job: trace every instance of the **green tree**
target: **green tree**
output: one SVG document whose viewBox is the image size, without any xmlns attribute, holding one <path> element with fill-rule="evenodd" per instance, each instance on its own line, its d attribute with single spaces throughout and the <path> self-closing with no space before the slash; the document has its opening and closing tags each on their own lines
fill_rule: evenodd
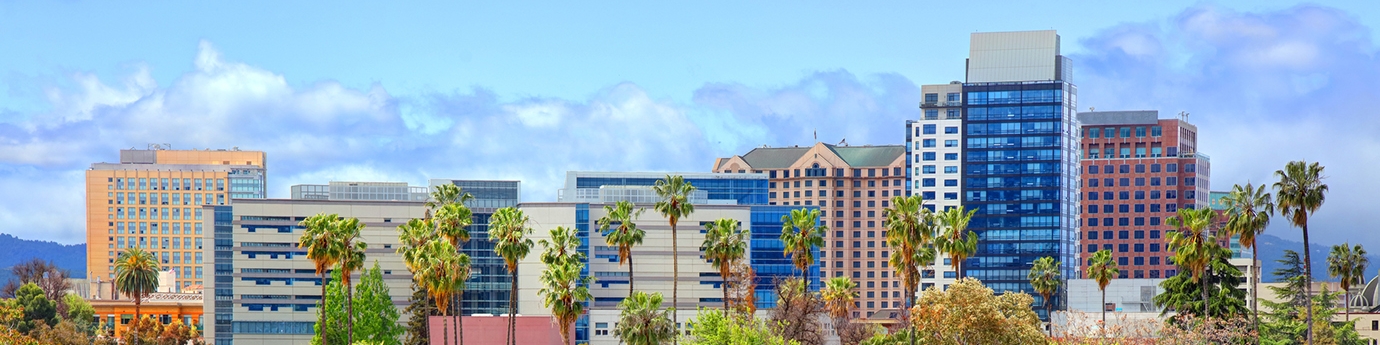
<svg viewBox="0 0 1380 345">
<path fill-rule="evenodd" d="M 784 244 L 784 254 L 791 257 L 793 265 L 802 272 L 804 280 L 809 281 L 812 279 L 808 276 L 810 266 L 815 263 L 815 251 L 824 244 L 823 233 L 827 230 L 827 226 L 819 223 L 820 211 L 816 209 L 794 209 L 789 214 L 782 217 L 783 227 L 780 239 Z"/>
<path fill-rule="evenodd" d="M 1204 253 L 1209 259 L 1208 267 L 1196 283 L 1191 272 L 1183 270 L 1159 283 L 1164 292 L 1154 297 L 1155 304 L 1163 307 L 1162 314 L 1166 314 L 1172 310 L 1181 315 L 1193 315 L 1199 318 L 1224 319 L 1233 319 L 1246 315 L 1247 307 L 1245 303 L 1247 293 L 1239 288 L 1244 281 L 1244 274 L 1230 263 L 1231 250 L 1212 241 L 1205 249 Z M 1204 302 L 1205 294 L 1209 298 Z M 1204 295 L 1204 288 L 1208 289 Z"/>
<path fill-rule="evenodd" d="M 508 342 L 515 345 L 515 320 L 517 301 L 516 287 L 518 262 L 529 254 L 534 243 L 528 236 L 532 233 L 532 229 L 527 225 L 530 220 L 522 211 L 512 207 L 499 208 L 491 217 L 488 237 L 490 241 L 494 243 L 494 249 L 497 254 L 504 259 L 507 269 L 511 275 L 510 304 L 508 338 Z"/>
<path fill-rule="evenodd" d="M 660 309 L 664 299 L 660 293 L 656 293 L 649 295 L 643 292 L 636 292 L 619 303 L 620 314 L 619 321 L 615 326 L 614 333 L 621 341 L 630 345 L 660 345 L 666 341 L 676 337 L 676 330 L 670 316 L 671 311 Z"/>
<path fill-rule="evenodd" d="M 629 201 L 619 201 L 614 205 L 604 205 L 606 215 L 597 221 L 600 227 L 600 231 L 605 237 L 606 244 L 618 247 L 620 265 L 627 263 L 629 276 L 629 297 L 634 292 L 634 276 L 632 256 L 632 248 L 637 245 L 641 245 L 646 233 L 644 229 L 638 228 L 634 221 L 646 210 L 641 208 L 634 210 L 634 204 Z"/>
<path fill-rule="evenodd" d="M 304 230 L 298 241 L 298 247 L 306 249 L 308 259 L 313 262 L 316 273 L 322 278 L 321 291 L 323 307 L 318 308 L 319 320 L 317 325 L 325 325 L 327 320 L 324 307 L 327 285 L 324 281 L 328 273 L 328 269 L 335 266 L 341 258 L 341 251 L 337 245 L 337 241 L 333 238 L 335 234 L 333 228 L 340 217 L 336 214 L 319 213 L 302 220 L 299 224 Z M 329 337 L 323 337 L 323 344 L 328 343 Z M 318 330 L 317 335 L 324 334 Z"/>
<path fill-rule="evenodd" d="M 399 313 L 392 301 L 389 289 L 383 278 L 379 263 L 375 261 L 372 267 L 361 275 L 359 285 L 355 287 L 354 301 L 355 309 L 353 316 L 356 320 L 355 325 L 358 336 L 357 342 L 369 342 L 380 345 L 400 345 L 399 337 L 404 333 L 404 328 L 398 325 Z"/>
<path fill-rule="evenodd" d="M 1209 233 L 1211 225 L 1216 224 L 1217 212 L 1209 208 L 1194 209 L 1188 208 L 1182 208 L 1177 210 L 1177 215 L 1170 217 L 1167 221 L 1168 225 L 1179 228 L 1179 231 L 1172 231 L 1168 233 L 1168 245 L 1174 253 L 1173 258 L 1177 265 L 1192 274 L 1193 282 L 1204 285 L 1201 289 L 1203 301 L 1208 301 L 1208 295 L 1207 281 L 1202 278 L 1208 269 L 1213 257 L 1213 248 L 1216 244 Z"/>
<path fill-rule="evenodd" d="M 677 225 L 680 219 L 688 216 L 694 212 L 694 207 L 690 200 L 691 195 L 698 189 L 679 175 L 668 175 L 663 179 L 655 182 L 653 189 L 660 199 L 654 206 L 655 211 L 667 219 L 671 228 L 673 258 L 673 289 L 671 313 L 673 323 L 679 325 L 678 316 L 674 311 L 678 306 L 679 265 Z M 672 340 L 678 344 L 679 340 Z"/>
<path fill-rule="evenodd" d="M 1274 211 L 1274 205 L 1270 194 L 1265 191 L 1266 185 L 1253 186 L 1250 182 L 1246 186 L 1234 185 L 1232 189 L 1224 199 L 1228 209 L 1226 213 L 1228 221 L 1224 229 L 1228 234 L 1238 236 L 1240 245 L 1252 250 L 1252 258 L 1259 258 L 1258 249 L 1255 243 L 1258 236 L 1264 232 Z M 1258 300 L 1259 282 L 1261 275 L 1258 265 L 1252 265 L 1254 279 L 1251 280 L 1252 288 L 1251 308 L 1253 313 L 1252 319 L 1256 334 L 1260 335 Z"/>
<path fill-rule="evenodd" d="M 908 316 L 916 298 L 916 288 L 923 275 L 918 267 L 927 267 L 933 262 L 935 253 L 932 243 L 935 235 L 935 229 L 932 212 L 922 207 L 923 199 L 921 195 L 917 194 L 908 197 L 898 196 L 892 198 L 892 206 L 884 210 L 887 244 L 894 250 L 888 261 L 903 285 L 907 307 L 904 314 Z M 912 336 L 907 337 L 913 341 L 915 329 L 911 329 Z"/>
<path fill-rule="evenodd" d="M 961 207 L 951 208 L 939 213 L 935 216 L 937 223 L 943 227 L 943 232 L 935 241 L 936 247 L 950 257 L 952 266 L 956 272 L 957 277 L 963 277 L 962 263 L 969 257 L 976 253 L 978 238 L 975 232 L 966 229 L 977 209 L 966 211 Z"/>
<path fill-rule="evenodd" d="M 338 247 L 339 258 L 338 263 L 339 269 L 343 271 L 342 278 L 345 286 L 346 298 L 346 309 L 347 315 L 354 315 L 353 304 L 352 273 L 363 268 L 366 255 L 367 244 L 360 238 L 361 232 L 365 225 L 356 218 L 347 218 L 349 219 L 338 220 L 331 230 L 334 234 L 330 236 L 337 242 L 334 246 Z M 346 336 L 348 345 L 354 343 L 354 318 L 346 318 Z"/>
<path fill-rule="evenodd" d="M 694 345 L 740 345 L 753 344 L 776 345 L 799 345 L 798 342 L 787 340 L 771 331 L 769 326 L 760 320 L 753 318 L 725 316 L 710 309 L 702 308 L 696 317 L 694 327 L 687 339 L 687 344 Z"/>
<path fill-rule="evenodd" d="M 1305 289 L 1311 295 L 1312 272 L 1311 267 L 1311 255 L 1308 226 L 1308 217 L 1320 208 L 1325 200 L 1325 196 L 1328 191 L 1328 185 L 1322 182 L 1324 167 L 1315 162 L 1310 164 L 1304 161 L 1294 161 L 1286 164 L 1284 169 L 1276 171 L 1274 175 L 1280 180 L 1272 185 L 1276 191 L 1275 197 L 1282 216 L 1287 219 L 1293 225 L 1301 228 L 1303 241 L 1304 267 L 1306 284 Z M 1308 329 L 1307 343 L 1311 345 L 1313 341 L 1313 307 L 1306 307 L 1306 321 Z"/>
<path fill-rule="evenodd" d="M 1367 253 L 1359 243 L 1352 248 L 1349 243 L 1334 245 L 1327 260 L 1329 265 L 1328 269 L 1329 275 L 1335 278 L 1339 278 L 1339 287 L 1344 295 L 1343 303 L 1347 321 L 1350 321 L 1349 309 L 1350 299 L 1349 289 L 1357 284 L 1362 284 L 1364 280 L 1364 273 L 1368 264 Z"/>
<path fill-rule="evenodd" d="M 730 271 L 735 261 L 744 258 L 747 252 L 747 243 L 750 237 L 750 230 L 739 230 L 739 221 L 729 218 L 722 218 L 704 225 L 706 230 L 705 238 L 701 247 L 705 257 L 718 270 L 723 281 L 721 285 L 723 296 L 723 312 L 727 316 L 730 308 L 729 289 Z"/>
<path fill-rule="evenodd" d="M 834 328 L 842 340 L 851 322 L 850 313 L 850 309 L 853 305 L 855 298 L 860 295 L 856 290 L 856 285 L 850 278 L 843 276 L 830 278 L 825 284 L 824 289 L 820 292 L 820 296 L 834 322 Z"/>
<path fill-rule="evenodd" d="M 436 239 L 428 242 L 420 251 L 423 258 L 422 267 L 413 278 L 418 280 L 420 285 L 425 287 L 436 304 L 438 310 L 442 316 L 451 316 L 449 305 L 452 301 L 451 296 L 463 290 L 464 285 L 470 274 L 470 259 L 467 254 L 461 253 L 448 241 L 443 239 Z M 443 341 L 448 343 L 449 335 L 448 324 L 443 322 Z M 463 344 L 463 334 L 457 334 L 456 339 Z M 457 318 L 451 318 L 456 323 L 462 322 Z M 457 331 L 461 328 L 457 325 Z"/>
<path fill-rule="evenodd" d="M 427 318 L 431 315 L 434 307 L 434 301 L 430 300 L 429 293 L 417 275 L 425 265 L 423 251 L 427 243 L 433 236 L 434 223 L 418 219 L 411 219 L 405 223 L 398 226 L 400 246 L 396 250 L 403 257 L 403 262 L 413 277 L 411 287 L 413 292 L 405 312 L 409 314 L 407 345 L 427 345 L 429 336 Z"/>
<path fill-rule="evenodd" d="M 1119 276 L 1120 272 L 1110 250 L 1103 249 L 1094 253 L 1090 259 L 1086 274 L 1087 277 L 1096 281 L 1102 294 L 1102 305 L 1105 305 L 1106 295 L 1105 290 L 1112 280 Z M 1101 327 L 1105 330 L 1106 311 L 1103 307 Z"/>
<path fill-rule="evenodd" d="M 1055 261 L 1053 257 L 1046 256 L 1035 260 L 1032 268 L 1027 275 L 1034 290 L 1042 296 L 1042 303 L 1045 307 L 1047 317 L 1053 322 L 1052 308 L 1053 304 L 1051 297 L 1056 292 L 1062 284 L 1061 267 L 1061 262 Z M 1049 333 L 1052 338 L 1052 333 L 1053 327 L 1050 327 Z"/>
<path fill-rule="evenodd" d="M 73 325 L 86 334 L 90 335 L 94 332 L 93 321 L 95 311 L 91 304 L 78 295 L 69 293 L 63 296 L 62 303 L 66 305 L 67 313 L 66 318 L 73 323 Z"/>
<path fill-rule="evenodd" d="M 16 292 L 15 302 L 22 310 L 22 317 L 15 329 L 23 333 L 31 334 L 41 326 L 47 327 L 55 326 L 58 322 L 56 303 L 47 298 L 44 291 L 34 283 L 25 283 Z"/>
<path fill-rule="evenodd" d="M 564 343 L 572 343 L 570 328 L 587 311 L 585 302 L 593 298 L 588 289 L 593 280 L 591 276 L 583 276 L 580 272 L 584 269 L 583 254 L 576 250 L 570 250 L 572 245 L 577 250 L 580 243 L 573 228 L 558 227 L 551 230 L 552 241 L 542 240 L 545 251 L 541 256 L 547 267 L 539 277 L 543 287 L 537 293 L 543 297 L 542 305 L 550 310 L 558 323 Z"/>
<path fill-rule="evenodd" d="M 915 336 L 924 344 L 1042 344 L 1047 342 L 1039 328 L 1040 321 L 1031 308 L 1034 298 L 1024 293 L 1005 293 L 995 296 L 992 290 L 973 278 L 962 278 L 944 291 L 928 291 L 921 296 L 921 301 L 915 308 L 915 317 L 911 318 L 912 327 L 923 331 Z"/>
<path fill-rule="evenodd" d="M 342 271 L 338 270 L 331 270 L 329 281 L 325 284 L 326 292 L 322 299 L 322 303 L 318 313 L 324 315 L 329 324 L 318 324 L 314 325 L 315 334 L 311 341 L 311 345 L 326 345 L 325 339 L 346 339 L 346 330 L 343 326 L 344 320 L 350 317 L 345 310 L 346 291 L 343 284 Z"/>
<path fill-rule="evenodd" d="M 135 321 L 141 316 L 141 306 L 144 298 L 149 294 L 156 291 L 159 283 L 158 274 L 160 270 L 158 261 L 154 258 L 153 254 L 134 247 L 129 247 L 115 260 L 116 276 L 114 280 L 116 290 L 121 293 L 132 297 L 135 303 Z M 137 340 L 137 330 L 135 336 Z"/>
</svg>

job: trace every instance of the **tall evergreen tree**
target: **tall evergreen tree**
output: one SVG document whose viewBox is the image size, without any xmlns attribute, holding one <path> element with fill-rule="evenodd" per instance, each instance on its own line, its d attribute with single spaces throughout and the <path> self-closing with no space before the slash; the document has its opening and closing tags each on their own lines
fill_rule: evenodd
<svg viewBox="0 0 1380 345">
<path fill-rule="evenodd" d="M 345 320 L 348 315 L 345 310 L 346 294 L 340 270 L 331 270 L 329 281 L 325 285 L 325 293 L 318 313 L 326 319 L 327 323 L 314 325 L 315 333 L 311 341 L 311 345 L 320 345 L 333 344 L 326 342 L 330 339 L 337 339 L 333 342 L 337 343 L 346 338 Z"/>
<path fill-rule="evenodd" d="M 400 315 L 397 309 L 393 304 L 388 286 L 384 282 L 379 263 L 375 261 L 372 268 L 362 274 L 359 284 L 355 287 L 354 300 L 354 313 L 356 337 L 357 341 L 380 345 L 402 345 L 399 339 L 405 330 L 403 326 L 397 325 Z"/>
</svg>

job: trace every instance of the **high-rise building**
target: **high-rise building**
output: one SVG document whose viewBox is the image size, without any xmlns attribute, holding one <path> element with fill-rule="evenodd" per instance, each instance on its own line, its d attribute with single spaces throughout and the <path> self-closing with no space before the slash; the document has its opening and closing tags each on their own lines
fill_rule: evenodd
<svg viewBox="0 0 1380 345">
<path fill-rule="evenodd" d="M 859 284 L 859 297 L 856 301 L 855 317 L 867 317 L 880 310 L 904 306 L 903 290 L 889 265 L 883 210 L 889 207 L 892 197 L 904 195 L 905 147 L 900 145 L 866 146 L 852 146 L 817 143 L 811 147 L 756 148 L 743 155 L 717 159 L 711 171 L 723 174 L 765 174 L 768 178 L 767 205 L 798 207 L 818 207 L 821 211 L 821 222 L 829 227 L 824 236 L 826 244 L 819 256 L 821 274 L 814 276 L 821 280 L 845 275 Z"/>
<path fill-rule="evenodd" d="M 299 344 L 308 342 L 312 336 L 320 295 L 321 281 L 304 249 L 297 246 L 303 228 L 298 224 L 306 218 L 319 213 L 334 213 L 342 217 L 357 218 L 365 225 L 361 237 L 367 244 L 366 269 L 378 262 L 395 304 L 401 312 L 411 295 L 411 276 L 398 253 L 398 226 L 425 214 L 425 198 L 416 201 L 414 193 L 427 189 L 399 183 L 354 182 L 333 182 L 327 185 L 298 185 L 304 188 L 294 188 L 293 199 L 236 200 L 234 204 L 201 206 L 208 217 L 198 222 L 213 230 L 204 235 L 206 242 L 215 243 L 204 251 L 206 269 L 215 275 L 206 291 L 215 297 L 206 298 L 205 314 L 215 316 L 205 323 L 205 338 L 218 345 L 227 345 L 235 342 L 259 344 Z M 463 305 L 465 315 L 506 313 L 509 305 L 511 276 L 487 239 L 488 222 L 497 205 L 517 206 L 519 181 L 431 180 L 432 186 L 451 182 L 477 197 L 466 204 L 474 213 L 470 240 L 462 245 L 461 251 L 471 256 L 472 277 L 467 281 Z M 372 188 L 330 188 L 352 185 Z M 402 314 L 404 323 L 409 315 Z"/>
<path fill-rule="evenodd" d="M 922 86 L 921 120 L 907 123 L 907 135 L 910 154 L 907 176 L 909 192 L 930 195 L 935 208 L 958 206 L 977 211 L 968 228 L 979 235 L 978 253 L 964 262 L 956 277 L 975 277 L 997 291 L 1022 291 L 1035 294 L 1026 276 L 1036 258 L 1050 256 L 1063 263 L 1063 277 L 1077 277 L 1079 190 L 1077 88 L 1072 83 L 1072 62 L 1060 54 L 1060 38 L 1055 31 L 972 33 L 965 82 Z M 1045 303 L 1055 303 L 1055 309 L 1062 309 L 1063 290 L 1046 302 L 1036 295 L 1035 311 L 1045 319 Z"/>
<path fill-rule="evenodd" d="M 1097 250 L 1110 250 L 1118 262 L 1122 278 L 1167 278 L 1173 276 L 1177 269 L 1168 258 L 1173 255 L 1165 245 L 1167 233 L 1175 229 L 1166 222 L 1180 208 L 1198 208 L 1209 207 L 1210 158 L 1197 150 L 1197 127 L 1181 119 L 1160 119 L 1157 111 L 1097 111 L 1080 113 L 1083 181 L 1082 244 L 1081 258 L 1085 263 Z"/>
<path fill-rule="evenodd" d="M 163 269 L 173 272 L 178 290 L 203 284 L 203 211 L 200 205 L 228 205 L 231 199 L 265 198 L 266 184 L 266 155 L 263 151 L 217 150 L 173 150 L 161 145 L 152 145 L 146 150 L 121 150 L 119 163 L 93 163 L 86 172 L 87 279 L 110 281 L 114 278 L 114 262 L 118 255 L 128 247 L 139 247 L 154 254 Z"/>
</svg>

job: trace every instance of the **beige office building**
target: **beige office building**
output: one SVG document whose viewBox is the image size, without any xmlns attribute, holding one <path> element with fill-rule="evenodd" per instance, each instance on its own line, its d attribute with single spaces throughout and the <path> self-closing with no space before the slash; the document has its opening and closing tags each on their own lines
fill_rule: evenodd
<svg viewBox="0 0 1380 345">
<path fill-rule="evenodd" d="M 826 245 L 821 251 L 821 280 L 843 276 L 851 277 L 860 286 L 855 317 L 866 317 L 877 311 L 904 305 L 902 287 L 889 266 L 883 210 L 889 207 L 892 197 L 905 195 L 905 147 L 900 145 L 862 146 L 834 145 L 818 143 L 809 147 L 757 148 L 743 155 L 717 159 L 711 171 L 721 173 L 766 173 L 769 178 L 769 205 L 818 206 L 821 210 L 823 223 L 829 227 L 825 237 Z"/>
<path fill-rule="evenodd" d="M 138 247 L 153 253 L 164 269 L 174 273 L 177 289 L 186 289 L 194 285 L 203 285 L 205 272 L 201 268 L 205 259 L 202 254 L 204 229 L 201 222 L 206 218 L 200 205 L 227 205 L 231 199 L 264 198 L 266 185 L 266 155 L 263 151 L 217 150 L 173 150 L 161 145 L 152 145 L 146 150 L 121 150 L 119 163 L 93 163 L 86 172 L 87 280 L 110 282 L 114 276 L 114 259 L 128 247 Z M 113 289 L 105 288 L 97 299 L 111 298 Z"/>
</svg>

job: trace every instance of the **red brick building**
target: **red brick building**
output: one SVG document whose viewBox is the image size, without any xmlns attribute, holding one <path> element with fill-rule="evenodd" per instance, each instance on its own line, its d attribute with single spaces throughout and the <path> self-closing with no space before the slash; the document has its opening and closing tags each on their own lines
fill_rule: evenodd
<svg viewBox="0 0 1380 345">
<path fill-rule="evenodd" d="M 1197 127 L 1182 119 L 1159 119 L 1157 111 L 1105 111 L 1080 113 L 1078 117 L 1082 125 L 1081 146 L 1082 189 L 1081 236 L 1080 257 L 1086 262 L 1093 252 L 1104 249 L 1111 250 L 1121 270 L 1121 278 L 1166 278 L 1177 273 L 1170 259 L 1172 255 L 1166 247 L 1166 233 L 1174 229 L 1166 221 L 1180 208 L 1209 207 L 1209 193 L 1210 159 L 1197 151 Z"/>
</svg>

